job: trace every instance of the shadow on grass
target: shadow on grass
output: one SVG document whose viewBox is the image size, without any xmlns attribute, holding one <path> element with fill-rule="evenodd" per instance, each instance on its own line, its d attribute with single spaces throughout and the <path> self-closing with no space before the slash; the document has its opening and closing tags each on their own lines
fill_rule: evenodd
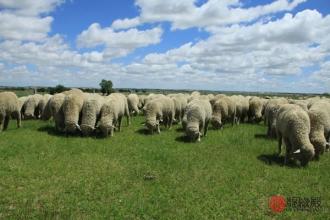
<svg viewBox="0 0 330 220">
<path fill-rule="evenodd" d="M 292 160 L 288 160 L 290 161 L 286 164 L 284 164 L 284 157 L 279 155 L 275 153 L 273 154 L 262 154 L 257 157 L 257 159 L 263 162 L 268 165 L 273 166 L 271 165 L 285 166 L 293 168 L 297 168 L 302 167 L 300 166 Z"/>
<path fill-rule="evenodd" d="M 271 139 L 265 134 L 255 134 L 254 137 L 258 139 Z"/>
<path fill-rule="evenodd" d="M 43 126 L 37 129 L 38 131 L 48 133 L 48 134 L 53 136 L 70 137 L 81 137 L 83 136 L 79 133 L 75 134 L 67 134 L 63 132 L 57 131 L 55 128 L 55 127 L 48 125 L 44 126 Z"/>
<path fill-rule="evenodd" d="M 141 128 L 136 131 L 134 132 L 139 134 L 142 135 L 152 135 L 150 131 L 146 128 Z M 157 134 L 157 132 L 154 132 L 154 134 Z"/>
<path fill-rule="evenodd" d="M 184 132 L 184 129 L 181 127 L 179 127 L 174 130 L 177 132 Z"/>
<path fill-rule="evenodd" d="M 177 137 L 176 136 L 175 141 L 179 142 L 188 143 L 194 143 L 196 142 L 192 142 L 189 138 L 189 137 L 185 135 L 182 135 Z"/>
</svg>

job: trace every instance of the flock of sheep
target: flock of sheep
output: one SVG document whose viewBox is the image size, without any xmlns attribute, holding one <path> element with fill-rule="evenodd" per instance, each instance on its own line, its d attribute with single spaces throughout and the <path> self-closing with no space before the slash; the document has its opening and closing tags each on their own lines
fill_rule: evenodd
<svg viewBox="0 0 330 220">
<path fill-rule="evenodd" d="M 211 94 L 201 95 L 198 91 L 190 94 L 154 94 L 144 95 L 130 94 L 126 96 L 119 93 L 114 93 L 108 96 L 102 96 L 98 94 L 85 93 L 78 89 L 73 89 L 53 96 L 36 94 L 19 98 L 12 92 L 0 92 L 0 131 L 7 129 L 10 118 L 15 118 L 17 122 L 17 127 L 21 127 L 21 119 L 29 119 L 33 118 L 45 120 L 53 119 L 57 131 L 69 134 L 80 132 L 84 137 L 98 132 L 105 136 L 113 136 L 115 130 L 120 131 L 123 116 L 127 118 L 127 125 L 130 125 L 130 116 L 137 115 L 141 113 L 145 116 L 145 125 L 152 134 L 156 132 L 161 133 L 160 126 L 170 129 L 173 123 L 181 123 L 187 137 L 192 141 L 200 141 L 201 137 L 205 137 L 210 123 L 216 129 L 222 129 L 224 124 L 229 123 L 233 125 L 246 122 L 257 123 L 263 120 L 267 127 L 267 137 L 272 138 L 277 138 L 279 142 L 279 155 L 281 151 L 282 140 L 286 147 L 285 164 L 288 159 L 298 159 L 303 166 L 314 158 L 318 159 L 320 155 L 329 150 L 330 132 L 330 100 L 326 98 L 315 97 L 302 100 L 296 100 L 278 97 L 266 99 L 254 96 L 253 97 L 239 95 L 229 96 L 221 94 L 215 95 Z"/>
</svg>

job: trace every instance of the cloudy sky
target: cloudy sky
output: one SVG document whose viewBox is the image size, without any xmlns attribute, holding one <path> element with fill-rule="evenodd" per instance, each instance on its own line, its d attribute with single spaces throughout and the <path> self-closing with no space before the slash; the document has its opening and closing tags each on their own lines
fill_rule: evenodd
<svg viewBox="0 0 330 220">
<path fill-rule="evenodd" d="M 0 0 L 0 86 L 54 86 L 58 84 L 69 86 L 96 87 L 102 78 L 111 79 L 117 88 L 143 88 L 202 89 L 242 91 L 307 92 L 330 92 L 330 2 L 326 0 L 161 0 L 15 0 Z"/>
</svg>

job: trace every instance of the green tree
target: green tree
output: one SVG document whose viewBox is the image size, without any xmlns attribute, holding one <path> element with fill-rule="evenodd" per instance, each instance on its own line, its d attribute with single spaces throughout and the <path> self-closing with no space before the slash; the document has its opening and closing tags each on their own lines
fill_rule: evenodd
<svg viewBox="0 0 330 220">
<path fill-rule="evenodd" d="M 103 79 L 100 83 L 101 91 L 103 94 L 107 94 L 108 95 L 113 91 L 112 86 L 113 88 L 113 84 L 111 80 L 107 80 Z"/>
<path fill-rule="evenodd" d="M 62 85 L 57 85 L 57 86 L 53 88 L 49 88 L 50 95 L 51 94 L 60 93 L 65 91 L 68 89 Z"/>
</svg>

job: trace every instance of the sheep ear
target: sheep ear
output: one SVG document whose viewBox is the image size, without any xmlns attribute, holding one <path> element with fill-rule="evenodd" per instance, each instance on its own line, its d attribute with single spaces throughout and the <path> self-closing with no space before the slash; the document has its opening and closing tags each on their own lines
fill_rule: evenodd
<svg viewBox="0 0 330 220">
<path fill-rule="evenodd" d="M 298 151 L 297 149 L 294 153 L 293 151 L 293 154 L 297 154 L 301 152 L 299 148 Z"/>
<path fill-rule="evenodd" d="M 80 131 L 81 131 L 81 129 L 79 125 L 80 124 L 76 124 L 76 128 Z"/>
</svg>

